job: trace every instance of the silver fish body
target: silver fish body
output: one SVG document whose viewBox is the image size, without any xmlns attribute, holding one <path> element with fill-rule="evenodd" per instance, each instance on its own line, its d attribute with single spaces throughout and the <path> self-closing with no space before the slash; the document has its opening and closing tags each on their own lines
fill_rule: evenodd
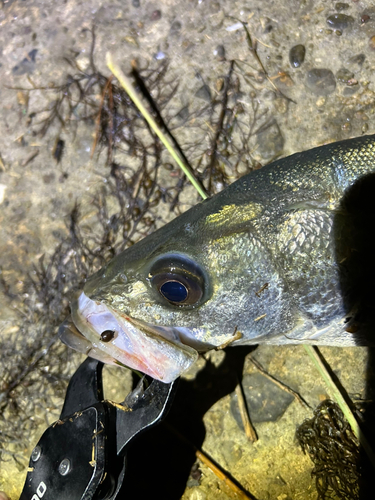
<svg viewBox="0 0 375 500">
<path fill-rule="evenodd" d="M 230 343 L 234 345 L 268 343 L 276 344 L 303 343 L 346 346 L 369 342 L 372 303 L 363 291 L 366 258 L 370 261 L 363 236 L 369 211 L 364 199 L 371 192 L 375 162 L 375 136 L 366 136 L 320 147 L 282 159 L 244 176 L 217 195 L 201 203 L 117 256 L 88 280 L 80 297 L 72 306 L 72 323 L 63 325 L 60 330 L 62 340 L 76 349 L 106 362 L 129 366 L 166 382 L 175 379 L 195 361 L 199 352 Z"/>
</svg>

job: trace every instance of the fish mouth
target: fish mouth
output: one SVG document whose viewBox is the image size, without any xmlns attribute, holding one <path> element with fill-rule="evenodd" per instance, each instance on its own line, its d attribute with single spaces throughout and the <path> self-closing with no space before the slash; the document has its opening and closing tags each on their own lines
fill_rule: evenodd
<svg viewBox="0 0 375 500">
<path fill-rule="evenodd" d="M 71 316 L 60 327 L 59 336 L 62 342 L 76 350 L 105 363 L 123 366 L 142 372 L 162 382 L 169 383 L 176 379 L 192 365 L 198 358 L 197 350 L 181 342 L 179 328 L 154 326 L 140 320 L 136 320 L 121 312 L 115 310 L 99 301 L 94 301 L 81 292 L 77 300 L 71 306 Z M 109 332 L 114 337 L 107 341 L 103 340 L 102 332 Z"/>
</svg>

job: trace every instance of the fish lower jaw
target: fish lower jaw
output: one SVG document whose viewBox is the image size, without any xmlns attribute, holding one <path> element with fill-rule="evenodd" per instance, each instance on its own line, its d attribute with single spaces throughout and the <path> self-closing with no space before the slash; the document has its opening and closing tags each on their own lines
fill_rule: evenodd
<svg viewBox="0 0 375 500">
<path fill-rule="evenodd" d="M 169 328 L 155 327 L 141 321 L 133 319 L 115 310 L 103 303 L 92 300 L 82 292 L 72 307 L 72 319 L 75 326 L 84 339 L 81 343 L 85 350 L 77 348 L 77 342 L 64 342 L 82 352 L 87 353 L 88 345 L 92 346 L 91 351 L 87 354 L 106 363 L 119 364 L 140 371 L 158 380 L 168 383 L 176 379 L 192 365 L 199 358 L 196 350 L 180 341 L 177 329 Z M 103 332 L 108 333 L 110 338 L 104 340 Z"/>
</svg>

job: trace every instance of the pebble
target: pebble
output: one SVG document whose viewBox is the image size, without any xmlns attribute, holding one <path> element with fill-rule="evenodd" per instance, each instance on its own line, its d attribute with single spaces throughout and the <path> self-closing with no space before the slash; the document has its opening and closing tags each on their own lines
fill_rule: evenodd
<svg viewBox="0 0 375 500">
<path fill-rule="evenodd" d="M 195 94 L 196 97 L 205 101 L 210 102 L 211 102 L 211 94 L 210 89 L 207 85 L 203 85 Z"/>
<path fill-rule="evenodd" d="M 348 3 L 339 2 L 335 4 L 335 9 L 339 12 L 346 10 L 350 7 Z"/>
<path fill-rule="evenodd" d="M 345 87 L 343 94 L 346 95 L 352 95 L 356 93 L 358 89 L 357 87 L 356 89 L 356 85 L 358 85 L 358 80 L 355 80 L 353 77 L 352 79 L 348 81 L 347 85 L 349 86 Z"/>
<path fill-rule="evenodd" d="M 32 73 L 35 69 L 35 57 L 38 51 L 37 49 L 34 49 L 29 52 L 27 57 L 23 59 L 20 63 L 13 67 L 12 71 L 15 75 L 19 76 L 24 74 L 28 74 Z"/>
<path fill-rule="evenodd" d="M 224 61 L 225 59 L 225 47 L 222 45 L 218 45 L 214 51 L 213 52 L 214 56 L 216 56 L 219 61 Z"/>
<path fill-rule="evenodd" d="M 369 47 L 371 50 L 375 50 L 375 35 L 371 37 L 369 41 Z"/>
<path fill-rule="evenodd" d="M 370 7 L 366 7 L 360 14 L 360 22 L 361 32 L 369 37 L 373 36 L 375 33 L 375 7 L 374 2 L 368 2 L 368 3 L 373 5 Z"/>
<path fill-rule="evenodd" d="M 344 123 L 341 127 L 341 129 L 345 132 L 350 132 L 351 130 L 351 124 L 348 122 Z"/>
<path fill-rule="evenodd" d="M 277 113 L 281 114 L 285 114 L 288 110 L 288 105 L 289 101 L 288 101 L 284 98 L 276 98 L 274 101 L 274 106 Z"/>
<path fill-rule="evenodd" d="M 175 36 L 179 34 L 181 30 L 182 26 L 182 25 L 180 21 L 174 21 L 171 26 L 170 30 L 170 34 L 173 36 Z"/>
<path fill-rule="evenodd" d="M 350 64 L 356 64 L 360 66 L 362 66 L 366 58 L 365 54 L 361 53 L 362 54 L 358 54 L 350 58 L 349 61 Z"/>
<path fill-rule="evenodd" d="M 289 56 L 289 60 L 292 67 L 296 68 L 300 67 L 303 62 L 304 62 L 306 49 L 305 51 L 305 46 L 301 44 L 298 44 L 290 49 Z"/>
<path fill-rule="evenodd" d="M 189 109 L 188 105 L 186 105 L 178 112 L 176 116 L 181 120 L 184 121 L 188 119 L 189 117 Z"/>
<path fill-rule="evenodd" d="M 354 115 L 354 119 L 359 120 L 366 122 L 369 120 L 369 116 L 362 110 L 358 110 Z"/>
<path fill-rule="evenodd" d="M 42 177 L 44 183 L 47 184 L 51 184 L 55 179 L 55 175 L 53 172 L 49 174 L 44 174 Z"/>
<path fill-rule="evenodd" d="M 269 127 L 257 133 L 257 142 L 258 146 L 257 151 L 262 157 L 265 160 L 269 160 L 277 156 L 282 153 L 284 145 L 284 139 L 282 135 L 279 126 L 275 120 Z"/>
<path fill-rule="evenodd" d="M 221 92 L 222 88 L 223 90 L 224 82 L 224 78 L 221 77 L 217 79 L 215 83 L 215 87 L 217 91 L 217 92 Z"/>
<path fill-rule="evenodd" d="M 336 80 L 342 83 L 348 84 L 348 82 L 354 78 L 354 73 L 345 68 L 340 68 L 336 74 Z"/>
<path fill-rule="evenodd" d="M 132 3 L 133 7 L 138 8 L 140 7 L 140 0 L 132 0 Z"/>
<path fill-rule="evenodd" d="M 158 9 L 152 12 L 150 17 L 151 21 L 156 21 L 160 20 L 162 16 L 162 12 Z"/>
<path fill-rule="evenodd" d="M 326 21 L 329 26 L 334 30 L 338 30 L 342 31 L 343 30 L 349 26 L 354 22 L 354 18 L 350 16 L 344 14 L 338 13 L 340 14 L 334 14 L 328 17 Z"/>
<path fill-rule="evenodd" d="M 336 87 L 336 81 L 334 75 L 331 70 L 323 68 L 313 68 L 307 72 L 306 79 L 306 85 L 315 95 L 324 96 L 328 95 L 334 92 Z"/>
<path fill-rule="evenodd" d="M 221 6 L 219 2 L 213 2 L 209 5 L 211 13 L 217 13 L 221 10 Z"/>
</svg>

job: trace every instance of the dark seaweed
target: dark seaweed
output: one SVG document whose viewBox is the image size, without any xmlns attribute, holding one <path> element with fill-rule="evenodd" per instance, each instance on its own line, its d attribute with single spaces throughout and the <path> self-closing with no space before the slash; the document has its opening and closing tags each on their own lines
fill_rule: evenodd
<svg viewBox="0 0 375 500">
<path fill-rule="evenodd" d="M 359 445 L 339 406 L 331 400 L 325 400 L 315 409 L 313 418 L 305 421 L 297 430 L 296 437 L 304 453 L 308 453 L 314 464 L 312 475 L 316 477 L 316 486 L 318 494 L 318 500 L 339 499 L 352 500 L 359 499 L 360 487 L 360 456 Z"/>
</svg>

